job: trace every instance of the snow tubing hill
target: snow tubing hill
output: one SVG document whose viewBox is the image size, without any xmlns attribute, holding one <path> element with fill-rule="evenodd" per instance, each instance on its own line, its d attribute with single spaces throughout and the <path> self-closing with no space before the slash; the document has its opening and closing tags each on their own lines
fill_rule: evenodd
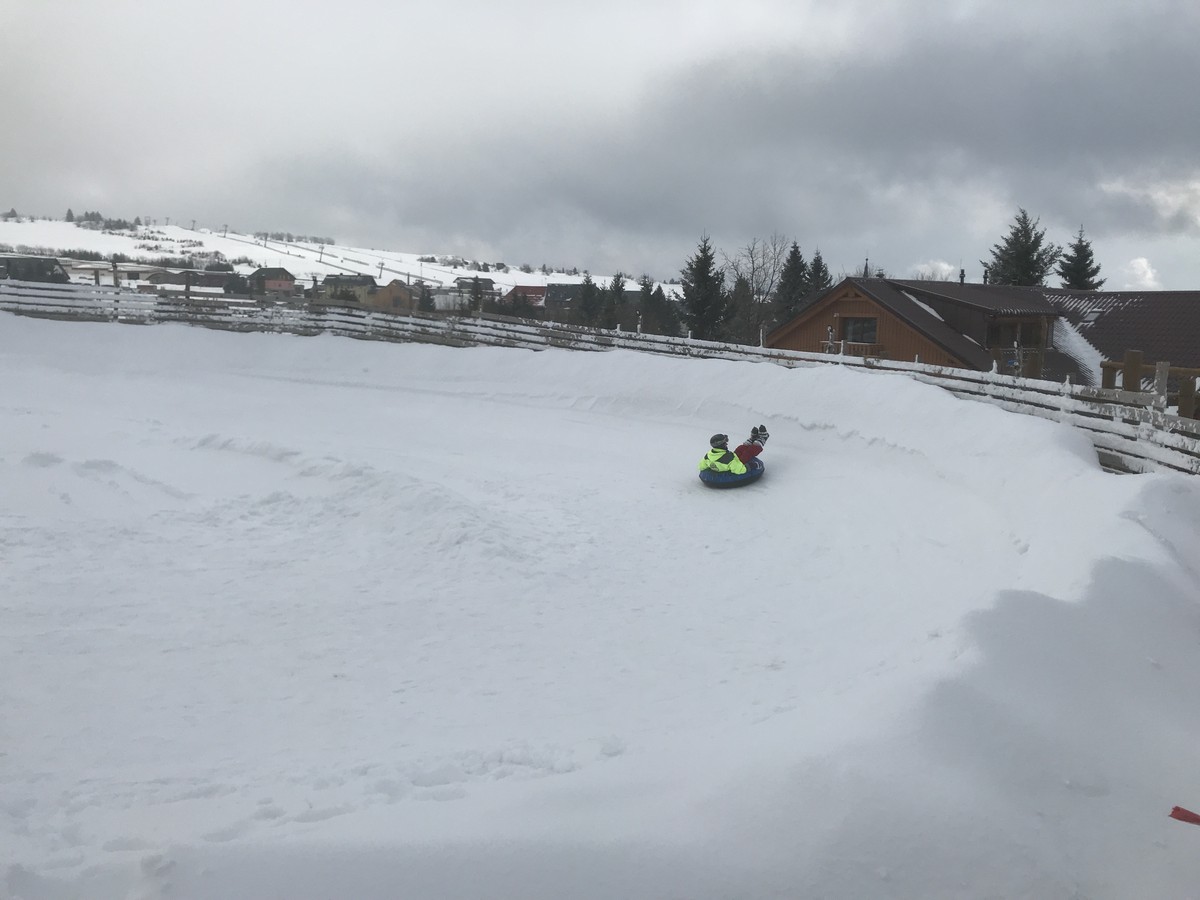
<svg viewBox="0 0 1200 900">
<path fill-rule="evenodd" d="M 715 472 L 707 469 L 699 471 L 699 477 L 706 486 L 717 488 L 730 488 L 743 486 L 758 480 L 764 473 L 765 467 L 762 461 L 756 457 L 747 462 L 747 471 L 742 474 L 735 474 L 731 472 Z"/>
</svg>

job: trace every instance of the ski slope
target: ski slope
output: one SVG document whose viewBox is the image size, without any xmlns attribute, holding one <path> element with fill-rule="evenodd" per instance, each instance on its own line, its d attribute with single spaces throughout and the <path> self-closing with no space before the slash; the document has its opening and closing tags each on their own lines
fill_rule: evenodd
<svg viewBox="0 0 1200 900">
<path fill-rule="evenodd" d="M 189 257 L 195 253 L 219 253 L 226 260 L 251 259 L 251 263 L 239 262 L 234 268 L 246 275 L 261 267 L 284 267 L 303 284 L 337 274 L 369 275 L 383 286 L 394 279 L 410 282 L 420 279 L 432 285 L 453 286 L 458 278 L 480 277 L 493 279 L 498 289 L 506 292 L 514 286 L 541 286 L 550 283 L 581 283 L 584 276 L 555 272 L 548 274 L 539 269 L 526 273 L 518 268 L 528 260 L 475 260 L 490 267 L 486 272 L 469 265 L 455 266 L 422 260 L 431 258 L 447 260 L 445 255 L 258 239 L 229 229 L 187 228 L 176 225 L 154 225 L 126 232 L 110 232 L 88 229 L 61 220 L 0 220 L 0 247 L 10 247 L 19 252 L 65 254 L 75 250 L 87 250 L 108 255 L 119 253 L 136 260 Z M 592 275 L 598 286 L 607 286 L 612 276 Z M 640 273 L 626 278 L 632 290 Z M 493 268 L 497 262 L 507 262 L 508 270 Z M 111 275 L 101 274 L 102 282 L 111 283 Z M 669 293 L 677 287 L 664 283 L 663 289 Z"/>
<path fill-rule="evenodd" d="M 1104 474 L 1086 438 L 1066 427 L 965 401 L 897 375 L 637 355 L 378 344 L 343 339 L 39 321 L 3 315 L 0 319 L 0 565 L 0 896 L 8 898 L 660 898 L 787 897 L 870 898 L 1193 896 L 1200 881 L 1200 829 L 1166 818 L 1174 804 L 1200 808 L 1195 749 L 1200 738 L 1200 488 L 1188 476 Z M 764 479 L 738 491 L 705 490 L 695 472 L 712 431 L 741 435 L 759 421 L 771 426 Z"/>
</svg>

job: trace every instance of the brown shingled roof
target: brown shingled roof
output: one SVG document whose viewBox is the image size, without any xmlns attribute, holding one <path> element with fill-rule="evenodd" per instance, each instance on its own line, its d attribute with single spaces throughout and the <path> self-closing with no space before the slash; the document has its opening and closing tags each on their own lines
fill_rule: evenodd
<svg viewBox="0 0 1200 900">
<path fill-rule="evenodd" d="M 1087 341 L 1109 360 L 1121 360 L 1127 350 L 1142 350 L 1148 362 L 1166 361 L 1181 367 L 1200 367 L 1200 291 L 1150 291 L 1086 292 L 1044 288 L 1043 295 L 1076 329 Z"/>
</svg>

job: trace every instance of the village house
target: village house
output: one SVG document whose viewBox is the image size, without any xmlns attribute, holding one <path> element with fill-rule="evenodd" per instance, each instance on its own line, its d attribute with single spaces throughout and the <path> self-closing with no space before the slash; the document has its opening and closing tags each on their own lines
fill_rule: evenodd
<svg viewBox="0 0 1200 900">
<path fill-rule="evenodd" d="M 235 276 L 233 272 L 221 271 L 183 270 L 165 270 L 149 274 L 145 280 L 150 286 L 187 286 L 199 288 L 217 288 L 224 289 Z"/>
<path fill-rule="evenodd" d="M 257 295 L 285 295 L 290 296 L 296 294 L 296 278 L 284 268 L 274 267 L 257 269 L 247 277 L 247 283 L 251 293 Z"/>
<path fill-rule="evenodd" d="M 320 295 L 316 301 L 327 303 L 346 303 L 367 305 L 372 295 L 379 289 L 374 277 L 368 275 L 350 274 L 327 275 L 322 282 Z"/>
<path fill-rule="evenodd" d="M 524 305 L 540 308 L 544 307 L 547 290 L 547 285 L 517 285 L 501 296 L 499 302 L 502 306 L 517 307 Z"/>
<path fill-rule="evenodd" d="M 374 293 L 368 292 L 367 298 L 363 303 L 363 307 L 385 312 L 411 312 L 416 310 L 420 299 L 420 292 L 419 285 L 410 285 L 398 279 L 394 279 L 386 285 L 377 288 Z"/>
<path fill-rule="evenodd" d="M 582 283 L 549 283 L 546 287 L 543 304 L 548 316 L 556 318 L 565 319 L 577 304 L 582 287 Z"/>
<path fill-rule="evenodd" d="M 478 288 L 485 296 L 497 294 L 495 283 L 493 279 L 479 276 L 460 276 L 455 279 L 455 288 L 461 292 L 469 293 L 473 290 L 475 285 L 478 284 Z"/>
</svg>

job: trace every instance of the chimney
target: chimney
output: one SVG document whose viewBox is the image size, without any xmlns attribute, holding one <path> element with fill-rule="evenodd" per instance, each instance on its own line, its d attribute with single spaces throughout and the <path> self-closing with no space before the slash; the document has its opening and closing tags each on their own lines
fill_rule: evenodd
<svg viewBox="0 0 1200 900">
<path fill-rule="evenodd" d="M 960 284 L 965 284 L 965 268 L 960 268 L 960 272 L 959 277 Z"/>
</svg>

